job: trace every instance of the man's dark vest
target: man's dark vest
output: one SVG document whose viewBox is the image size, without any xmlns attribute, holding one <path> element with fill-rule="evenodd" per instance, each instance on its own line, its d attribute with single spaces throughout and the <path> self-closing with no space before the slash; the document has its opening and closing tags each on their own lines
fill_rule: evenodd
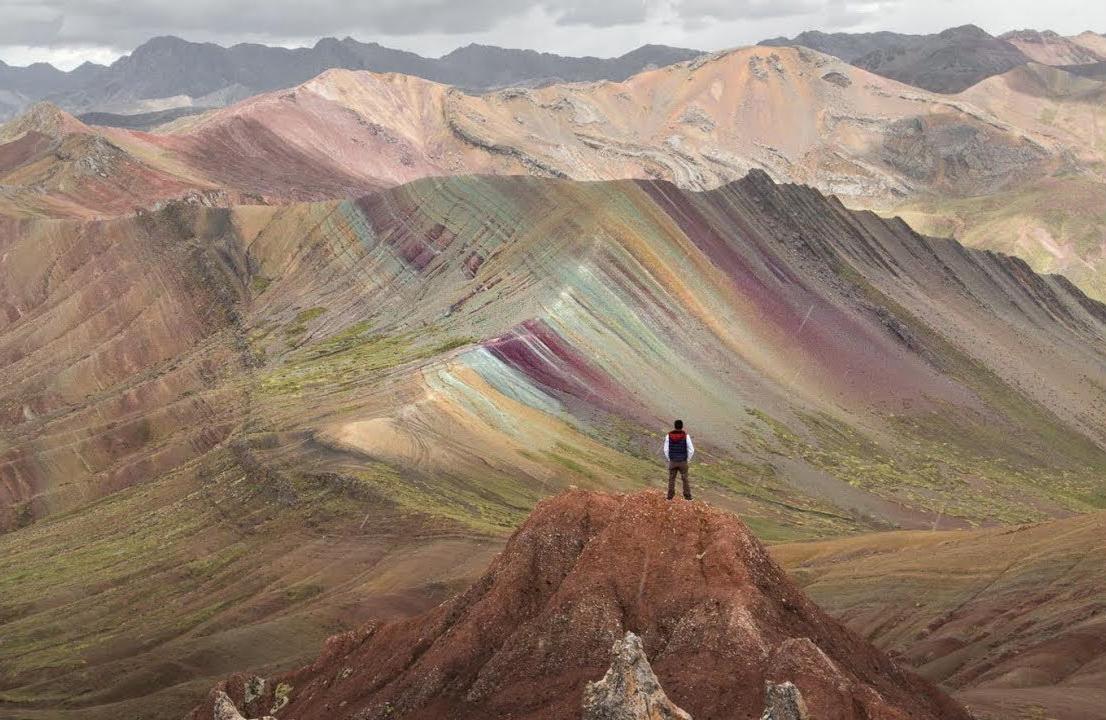
<svg viewBox="0 0 1106 720">
<path fill-rule="evenodd" d="M 668 436 L 669 448 L 669 460 L 675 462 L 680 462 L 688 460 L 687 434 L 682 430 L 674 430 L 669 432 Z"/>
</svg>

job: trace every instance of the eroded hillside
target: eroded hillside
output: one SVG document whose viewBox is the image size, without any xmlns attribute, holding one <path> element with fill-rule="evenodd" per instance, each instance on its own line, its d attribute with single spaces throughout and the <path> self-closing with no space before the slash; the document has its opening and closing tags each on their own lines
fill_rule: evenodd
<svg viewBox="0 0 1106 720">
<path fill-rule="evenodd" d="M 1106 599 L 1106 580 L 1100 560 L 1106 541 L 1106 514 L 1096 513 L 1069 519 L 1019 527 L 966 532 L 885 533 L 854 539 L 776 546 L 772 553 L 815 600 L 851 627 L 935 681 L 958 690 L 957 694 L 979 717 L 997 718 L 1040 715 L 1075 720 L 1102 718 L 1106 629 L 1101 610 Z"/>
</svg>

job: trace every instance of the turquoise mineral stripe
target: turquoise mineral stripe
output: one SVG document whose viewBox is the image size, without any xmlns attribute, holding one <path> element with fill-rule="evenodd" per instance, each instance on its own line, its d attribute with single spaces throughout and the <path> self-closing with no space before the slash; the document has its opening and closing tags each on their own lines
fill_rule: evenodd
<svg viewBox="0 0 1106 720">
<path fill-rule="evenodd" d="M 525 375 L 503 363 L 485 348 L 479 347 L 462 354 L 459 359 L 477 373 L 493 388 L 507 397 L 527 406 L 555 416 L 562 417 L 566 414 L 560 402 L 538 389 Z"/>
<path fill-rule="evenodd" d="M 344 219 L 347 225 L 355 234 L 367 251 L 374 250 L 379 243 L 379 239 L 368 220 L 353 201 L 346 200 L 339 204 L 337 210 L 338 215 Z"/>
<path fill-rule="evenodd" d="M 524 428 L 518 427 L 517 418 L 504 412 L 488 398 L 449 371 L 447 366 L 438 365 L 426 369 L 422 375 L 430 388 L 453 399 L 459 405 L 491 426 L 518 438 L 526 437 Z M 501 363 L 482 348 L 461 355 L 461 360 L 477 371 L 478 375 L 501 393 L 527 406 L 557 417 L 566 417 L 559 403 L 532 386 L 529 380 Z"/>
</svg>

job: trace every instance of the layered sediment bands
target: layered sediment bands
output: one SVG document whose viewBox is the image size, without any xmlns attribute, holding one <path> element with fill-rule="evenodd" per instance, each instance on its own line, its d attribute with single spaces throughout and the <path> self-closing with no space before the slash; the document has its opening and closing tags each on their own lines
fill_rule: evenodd
<svg viewBox="0 0 1106 720">
<path fill-rule="evenodd" d="M 983 519 L 1002 506 L 1022 517 L 1093 505 L 1102 441 L 1095 383 L 1102 372 L 1102 308 L 1062 279 L 1036 276 L 1020 261 L 918 236 L 902 223 L 851 212 L 808 189 L 775 185 L 760 174 L 708 194 L 687 193 L 663 182 L 594 184 L 518 179 L 426 180 L 350 203 L 240 213 L 238 221 L 268 287 L 252 303 L 253 346 L 272 360 L 260 384 L 273 428 L 302 428 L 326 420 L 320 439 L 373 456 L 383 451 L 370 429 L 443 438 L 413 445 L 414 463 L 439 468 L 467 462 L 436 416 L 452 406 L 465 426 L 491 424 L 515 439 L 549 423 L 515 425 L 508 418 L 522 410 L 592 428 L 602 414 L 615 414 L 641 428 L 673 414 L 695 414 L 698 432 L 728 454 L 755 455 L 740 425 L 819 468 L 849 479 L 839 492 L 895 496 L 912 511 Z M 826 443 L 834 453 L 868 455 L 867 441 L 890 442 L 900 432 L 924 437 L 915 466 L 841 467 L 816 448 Z M 371 381 L 364 369 L 387 371 L 389 379 L 376 390 L 357 391 L 363 406 L 346 421 L 326 419 L 325 406 L 299 419 L 299 399 L 328 402 Z M 1081 470 L 1056 486 L 1030 478 L 1054 465 Z M 807 489 L 835 505 L 846 499 L 812 479 Z M 940 472 L 921 457 L 932 451 L 945 458 Z M 993 464 L 982 482 L 975 476 L 981 457 Z M 576 440 L 558 430 L 545 447 Z M 483 409 L 471 397 L 491 394 L 498 399 Z M 1054 347 L 1070 348 L 1059 362 L 1051 358 Z M 903 477 L 917 485 L 904 494 Z"/>
<path fill-rule="evenodd" d="M 217 188 L 197 177 L 178 163 L 166 158 L 135 153 L 135 143 L 128 143 L 126 133 L 112 136 L 87 126 L 52 106 L 40 104 L 19 119 L 0 127 L 0 213 L 22 217 L 97 218 L 133 213 L 136 209 L 150 208 L 169 199 L 189 197 L 195 202 L 209 203 L 222 195 Z"/>
<path fill-rule="evenodd" d="M 0 364 L 5 380 L 0 396 L 6 439 L 0 474 L 0 529 L 9 530 L 50 512 L 64 510 L 164 473 L 225 440 L 238 423 L 242 399 L 229 382 L 244 369 L 238 317 L 246 261 L 229 226 L 229 215 L 176 205 L 160 212 L 127 219 L 82 224 L 63 221 L 25 221 L 5 225 L 0 245 L 4 259 L 3 316 L 0 327 Z"/>
<path fill-rule="evenodd" d="M 97 718 L 136 714 L 145 694 L 191 699 L 226 667 L 204 661 L 215 654 L 242 669 L 303 662 L 329 629 L 436 603 L 467 580 L 538 501 L 569 486 L 632 490 L 658 481 L 659 430 L 683 415 L 699 447 L 694 479 L 697 495 L 739 513 L 765 539 L 808 539 L 889 526 L 924 528 L 1038 519 L 1101 507 L 1105 377 L 1103 307 L 1060 278 L 1034 275 L 1022 261 L 916 235 L 903 223 L 849 210 L 809 188 L 773 184 L 764 173 L 700 194 L 660 181 L 581 182 L 525 177 L 428 178 L 353 200 L 223 209 L 177 203 L 153 213 L 107 221 L 3 220 L 0 357 L 3 361 L 3 518 L 8 533 L 0 536 L 0 622 L 0 714 L 48 714 L 55 707 Z"/>
<path fill-rule="evenodd" d="M 563 84 L 474 95 L 408 76 L 334 70 L 292 89 L 261 95 L 205 115 L 183 118 L 151 133 L 89 126 L 43 104 L 0 130 L 0 211 L 21 216 L 104 217 L 180 199 L 214 206 L 348 198 L 430 176 L 469 174 L 527 175 L 585 180 L 664 179 L 688 189 L 712 189 L 762 168 L 777 180 L 808 183 L 851 204 L 888 214 L 907 213 L 912 226 L 929 234 L 954 236 L 963 243 L 1020 254 L 1038 271 L 1067 273 L 1086 291 L 1103 298 L 1101 216 L 1104 117 L 1102 111 L 1103 81 L 1069 70 L 1030 63 L 984 80 L 951 97 L 910 87 L 804 48 L 743 48 L 641 73 L 618 83 Z"/>
<path fill-rule="evenodd" d="M 1068 273 L 1086 290 L 1102 298 L 1101 196 L 1103 157 L 1102 81 L 1063 69 L 1031 64 L 989 78 L 951 97 L 915 89 L 804 48 L 743 48 L 641 73 L 619 83 L 563 84 L 474 95 L 409 76 L 333 70 L 293 89 L 264 94 L 204 115 L 183 118 L 152 133 L 86 126 L 56 109 L 41 105 L 0 132 L 0 211 L 21 216 L 104 217 L 180 199 L 214 206 L 349 198 L 431 176 L 470 174 L 525 175 L 583 180 L 662 179 L 688 189 L 713 189 L 761 168 L 777 180 L 807 183 L 852 205 L 892 214 L 905 211 L 916 228 L 932 234 L 953 235 L 967 244 L 1019 253 L 1038 271 Z M 1081 200 L 1068 194 L 1076 187 L 1088 186 Z"/>
</svg>

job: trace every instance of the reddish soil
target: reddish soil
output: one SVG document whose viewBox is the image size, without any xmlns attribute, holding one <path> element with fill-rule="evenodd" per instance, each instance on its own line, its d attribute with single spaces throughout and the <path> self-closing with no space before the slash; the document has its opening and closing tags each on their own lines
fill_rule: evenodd
<svg viewBox="0 0 1106 720">
<path fill-rule="evenodd" d="M 610 645 L 628 629 L 638 633 L 668 696 L 698 720 L 758 718 L 763 707 L 764 681 L 793 681 L 804 695 L 812 717 L 822 720 L 901 719 L 968 720 L 966 712 L 929 682 L 904 669 L 815 606 L 787 577 L 737 516 L 698 503 L 668 502 L 656 491 L 621 496 L 574 490 L 541 503 L 480 580 L 462 594 L 415 619 L 365 627 L 330 639 L 321 657 L 312 665 L 266 682 L 262 697 L 244 703 L 246 677 L 235 675 L 221 685 L 250 718 L 268 713 L 274 705 L 274 687 L 291 686 L 289 705 L 280 714 L 302 720 L 321 718 L 578 718 L 584 682 L 600 678 L 608 667 Z M 192 720 L 212 718 L 210 702 L 192 712 Z"/>
</svg>

